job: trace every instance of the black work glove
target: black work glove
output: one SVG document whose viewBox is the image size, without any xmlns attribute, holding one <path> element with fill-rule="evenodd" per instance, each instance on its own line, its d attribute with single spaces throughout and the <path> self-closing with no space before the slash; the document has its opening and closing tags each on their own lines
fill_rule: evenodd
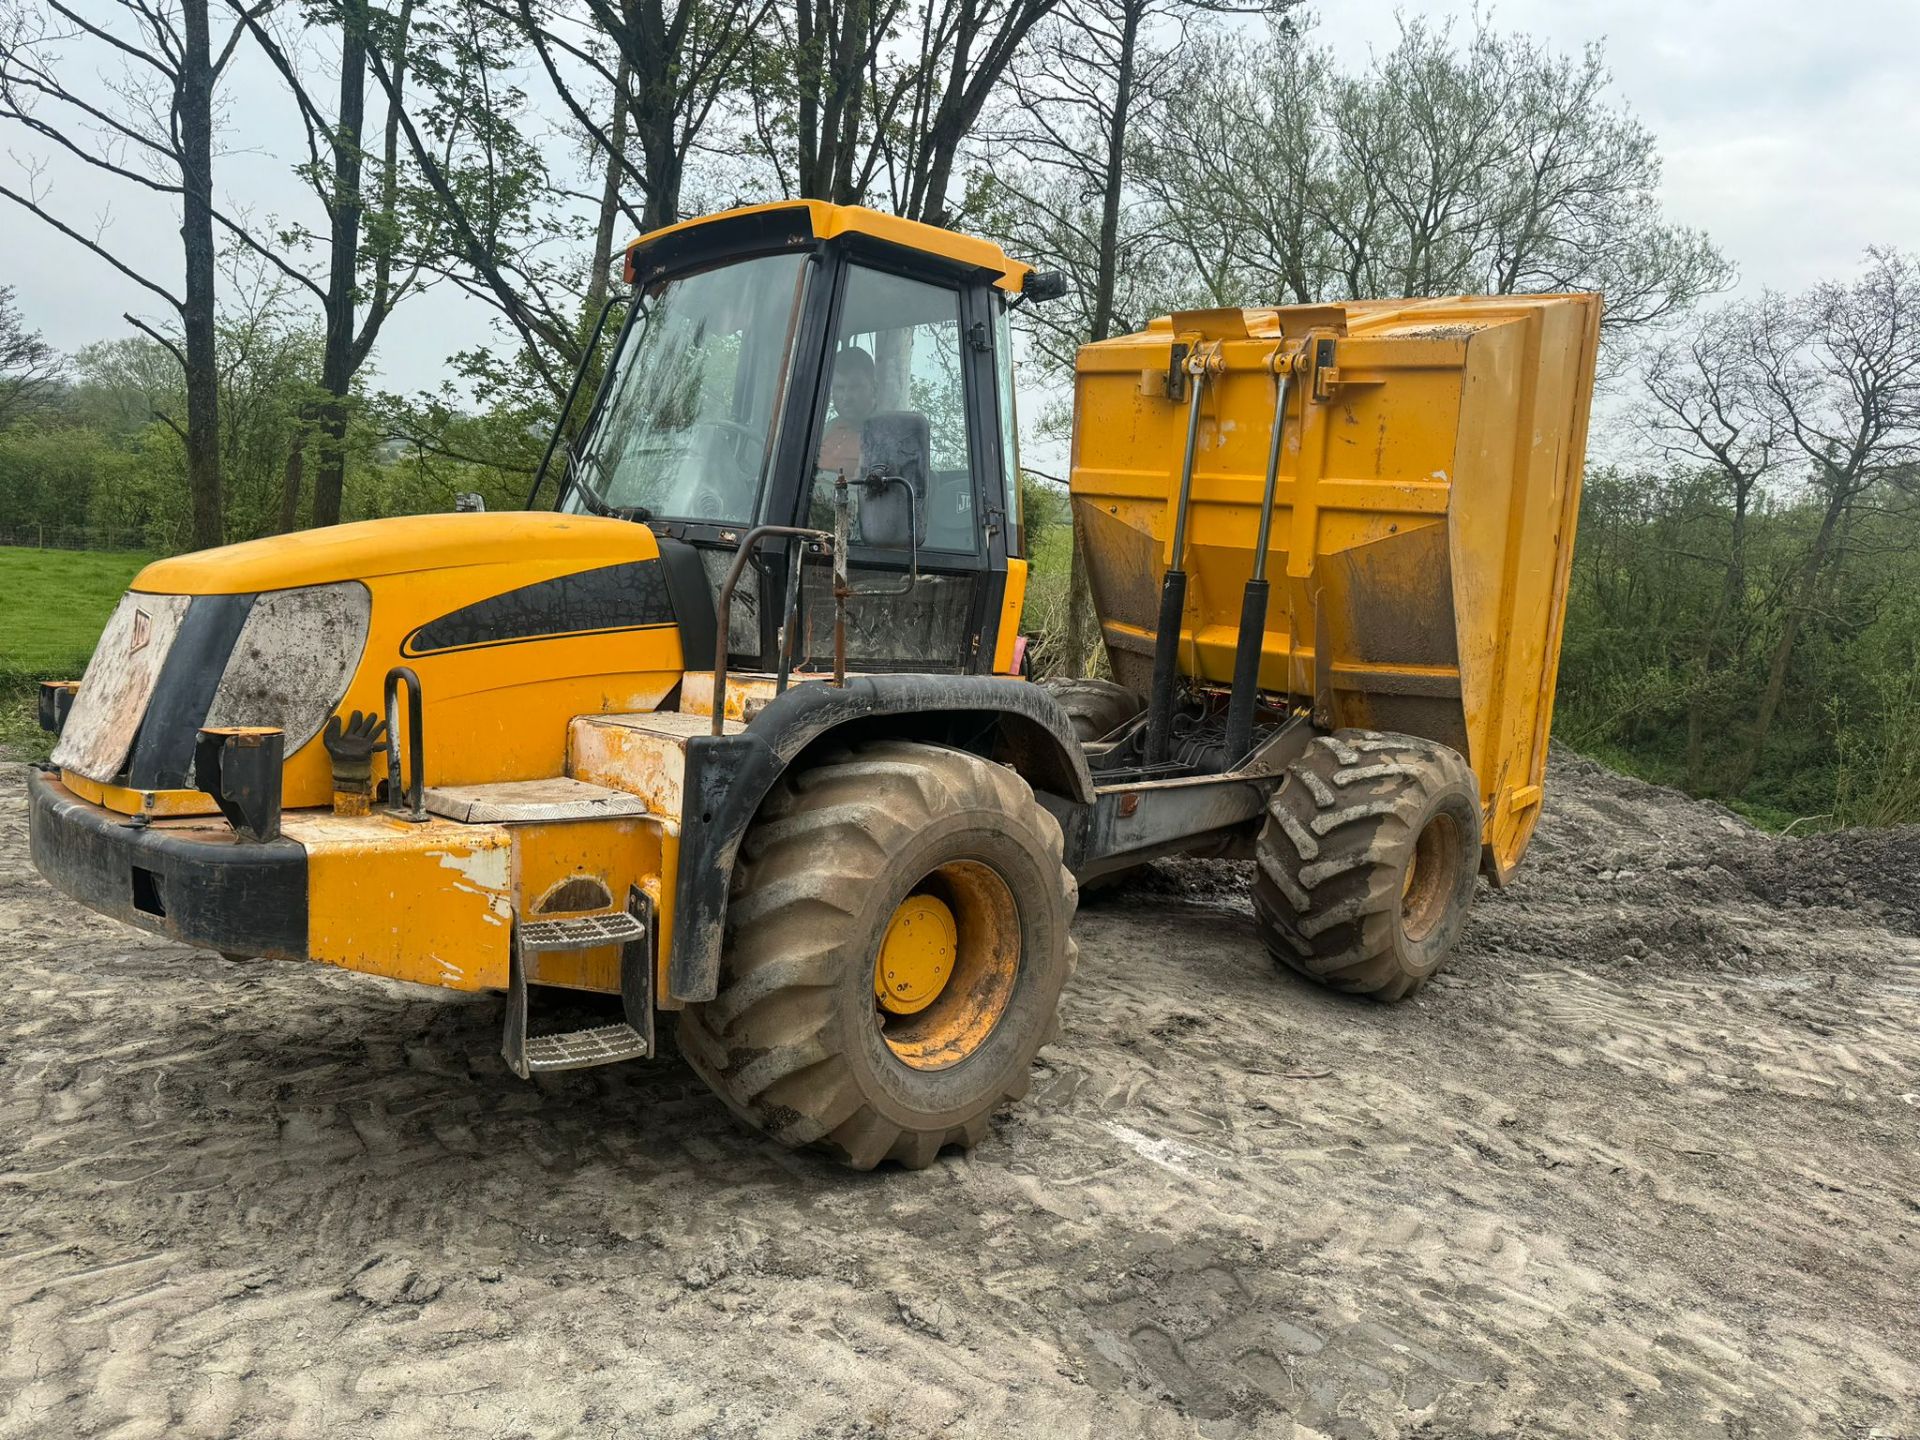
<svg viewBox="0 0 1920 1440">
<path fill-rule="evenodd" d="M 370 784 L 372 755 L 381 747 L 387 722 L 372 713 L 363 713 L 355 710 L 344 725 L 338 713 L 329 718 L 323 734 L 323 743 L 332 760 L 333 775 L 336 788 L 344 788 L 347 783 Z"/>
</svg>

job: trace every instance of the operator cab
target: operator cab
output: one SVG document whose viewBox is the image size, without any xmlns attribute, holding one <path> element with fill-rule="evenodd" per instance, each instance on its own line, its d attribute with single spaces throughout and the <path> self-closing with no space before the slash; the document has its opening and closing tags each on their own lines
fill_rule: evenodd
<svg viewBox="0 0 1920 1440">
<path fill-rule="evenodd" d="M 703 577 L 710 605 L 745 534 L 759 524 L 832 530 L 836 481 L 884 473 L 912 488 L 914 524 L 903 523 L 904 488 L 855 490 L 849 561 L 860 601 L 847 609 L 847 664 L 858 671 L 1009 671 L 1024 584 L 1008 313 L 1032 273 L 990 243 L 864 209 L 801 201 L 737 210 L 657 231 L 632 243 L 625 264 L 634 297 L 597 395 L 570 453 L 558 508 L 644 521 L 660 539 L 670 575 Z M 794 555 L 810 548 L 780 540 L 761 546 L 738 586 L 729 616 L 728 650 L 740 668 L 775 669 Z M 803 561 L 792 664 L 800 670 L 832 664 L 833 618 L 827 555 L 816 547 Z"/>
</svg>

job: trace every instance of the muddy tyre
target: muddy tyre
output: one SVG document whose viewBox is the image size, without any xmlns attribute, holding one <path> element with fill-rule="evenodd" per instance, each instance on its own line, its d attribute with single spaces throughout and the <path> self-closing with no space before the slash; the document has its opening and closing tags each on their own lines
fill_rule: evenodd
<svg viewBox="0 0 1920 1440">
<path fill-rule="evenodd" d="M 679 1017 L 680 1049 L 732 1111 L 784 1144 L 819 1148 L 862 1170 L 888 1159 L 921 1169 L 948 1146 L 970 1146 L 983 1136 L 994 1108 L 1027 1092 L 1033 1055 L 1056 1034 L 1058 1000 L 1077 956 L 1069 931 L 1078 893 L 1063 863 L 1061 829 L 1015 772 L 966 752 L 890 740 L 845 753 L 783 779 L 748 832 L 733 876 L 719 993 Z"/>
<path fill-rule="evenodd" d="M 1064 710 L 1072 724 L 1075 736 L 1082 744 L 1098 741 L 1146 709 L 1145 699 L 1136 692 L 1115 682 L 1103 679 L 1054 677 L 1038 682 Z"/>
<path fill-rule="evenodd" d="M 1253 903 L 1264 941 L 1277 961 L 1331 988 L 1391 1001 L 1410 995 L 1442 968 L 1463 931 L 1474 892 L 1482 825 L 1477 783 L 1464 758 L 1449 747 L 1403 735 L 1343 729 L 1315 739 L 1272 796 L 1258 841 Z"/>
</svg>

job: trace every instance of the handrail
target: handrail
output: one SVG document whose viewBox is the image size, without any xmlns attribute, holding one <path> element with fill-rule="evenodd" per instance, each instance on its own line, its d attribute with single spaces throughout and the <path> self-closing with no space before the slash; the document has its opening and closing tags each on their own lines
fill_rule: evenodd
<svg viewBox="0 0 1920 1440">
<path fill-rule="evenodd" d="M 384 711 L 387 724 L 386 748 L 389 777 L 387 812 L 414 823 L 424 823 L 428 818 L 424 805 L 423 691 L 418 677 L 409 667 L 397 666 L 388 671 L 384 683 Z M 398 688 L 403 682 L 409 689 L 408 755 L 411 779 L 404 792 L 401 785 L 402 774 L 399 749 Z M 406 801 L 404 808 L 400 802 L 403 794 Z"/>
<path fill-rule="evenodd" d="M 842 472 L 836 480 L 834 510 L 835 520 L 832 572 L 832 593 L 835 605 L 833 684 L 838 687 L 846 684 L 846 601 L 861 596 L 899 596 L 909 592 L 918 584 L 918 498 L 910 481 L 899 475 L 890 475 L 877 470 L 862 479 L 851 483 Z M 889 484 L 899 484 L 906 490 L 908 501 L 910 567 L 903 584 L 888 589 L 854 589 L 851 579 L 851 538 L 852 512 L 850 484 L 862 484 L 872 495 Z"/>
<path fill-rule="evenodd" d="M 833 537 L 826 532 L 802 527 L 769 524 L 754 527 L 742 539 L 720 589 L 717 602 L 715 651 L 712 699 L 712 735 L 718 736 L 724 734 L 725 702 L 729 655 L 730 614 L 734 588 L 760 542 L 770 536 L 785 536 L 830 543 Z"/>
</svg>

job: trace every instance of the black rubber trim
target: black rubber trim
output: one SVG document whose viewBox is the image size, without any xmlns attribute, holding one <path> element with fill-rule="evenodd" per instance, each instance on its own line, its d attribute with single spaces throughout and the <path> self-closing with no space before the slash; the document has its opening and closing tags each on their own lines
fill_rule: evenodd
<svg viewBox="0 0 1920 1440">
<path fill-rule="evenodd" d="M 709 581 L 697 547 L 685 541 L 667 536 L 657 536 L 661 571 L 680 632 L 683 651 L 683 668 L 698 670 L 712 667 L 717 635 L 717 605 L 715 591 Z"/>
<path fill-rule="evenodd" d="M 675 617 L 663 566 L 650 558 L 564 574 L 480 600 L 421 624 L 404 639 L 401 652 L 409 657 L 543 639 L 618 632 L 672 623 Z"/>
<path fill-rule="evenodd" d="M 185 788 L 189 785 L 198 731 L 205 721 L 239 635 L 254 602 L 255 594 L 195 596 L 189 603 L 178 632 L 159 674 L 130 757 L 127 773 L 130 787 L 149 790 Z"/>
<path fill-rule="evenodd" d="M 840 688 L 820 681 L 797 684 L 768 704 L 744 731 L 729 736 L 694 736 L 687 745 L 668 981 L 669 994 L 683 1002 L 702 1002 L 716 995 L 729 885 L 740 842 L 776 780 L 801 753 L 824 738 L 899 738 L 954 745 L 1009 763 L 1037 790 L 1058 799 L 1052 809 L 1081 824 L 1094 796 L 1090 772 L 1064 711 L 1041 687 L 1005 677 L 917 675 L 856 677 Z M 1077 834 L 1069 833 L 1069 850 L 1081 843 Z"/>
<path fill-rule="evenodd" d="M 303 847 L 287 839 L 261 844 L 131 824 L 128 818 L 81 800 L 45 770 L 28 774 L 30 852 L 37 868 L 56 888 L 102 914 L 188 944 L 233 953 L 294 959 L 307 958 L 307 856 Z"/>
<path fill-rule="evenodd" d="M 624 268 L 628 280 L 643 289 L 674 273 L 708 268 L 757 253 L 809 248 L 815 243 L 809 210 L 801 203 L 706 221 L 697 225 L 674 229 L 629 247 Z"/>
</svg>

